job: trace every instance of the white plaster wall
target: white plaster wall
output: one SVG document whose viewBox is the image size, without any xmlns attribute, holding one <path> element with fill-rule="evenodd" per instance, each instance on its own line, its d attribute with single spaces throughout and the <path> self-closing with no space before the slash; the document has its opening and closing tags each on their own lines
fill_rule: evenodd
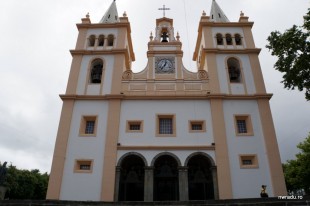
<svg viewBox="0 0 310 206">
<path fill-rule="evenodd" d="M 216 165 L 215 152 L 211 150 L 179 150 L 181 151 L 175 150 L 170 150 L 172 151 L 166 150 L 153 150 L 149 151 L 145 150 L 134 151 L 130 150 L 119 150 L 117 154 L 117 165 L 119 162 L 120 158 L 128 153 L 133 152 L 141 154 L 146 160 L 147 162 L 147 166 L 151 166 L 153 159 L 159 154 L 167 152 L 174 154 L 176 156 L 177 156 L 181 163 L 181 166 L 186 166 L 185 163 L 186 159 L 192 154 L 197 152 L 201 152 L 206 154 L 210 156 L 213 160 Z"/>
<path fill-rule="evenodd" d="M 122 101 L 120 123 L 120 133 L 119 142 L 122 145 L 133 146 L 131 145 L 140 146 L 193 146 L 205 146 L 210 145 L 214 142 L 212 126 L 210 105 L 209 101 L 199 100 L 143 100 L 125 100 L 127 101 Z M 155 137 L 156 129 L 156 114 L 176 114 L 176 137 Z M 144 120 L 143 131 L 142 133 L 126 133 L 126 124 L 127 120 Z M 189 133 L 189 120 L 205 120 L 206 124 L 206 132 L 193 133 Z"/>
<path fill-rule="evenodd" d="M 255 94 L 256 92 L 253 75 L 250 62 L 248 55 L 241 54 L 229 55 L 224 54 L 220 54 L 216 56 L 216 58 L 217 66 L 220 84 L 220 88 L 222 93 L 240 94 Z M 230 83 L 226 67 L 226 62 L 229 57 L 233 57 L 237 58 L 240 62 L 240 66 L 242 67 L 242 72 L 241 77 L 243 81 L 244 84 L 240 83 Z"/>
<path fill-rule="evenodd" d="M 112 55 L 84 55 L 81 63 L 79 76 L 77 88 L 77 94 L 80 95 L 84 95 L 85 93 L 89 95 L 98 94 L 100 94 L 100 87 L 89 87 L 89 85 L 86 93 L 85 89 L 87 84 L 88 85 L 87 79 L 88 80 L 89 78 L 87 77 L 89 68 L 91 64 L 91 61 L 97 58 L 99 58 L 103 60 L 103 64 L 104 64 L 103 68 L 103 72 L 104 78 L 102 83 L 101 84 L 102 88 L 102 92 L 103 94 L 107 94 L 111 93 L 112 78 L 114 65 L 114 56 Z"/>
<path fill-rule="evenodd" d="M 77 101 L 74 106 L 67 151 L 62 182 L 60 198 L 62 200 L 86 200 L 99 201 L 100 197 L 102 178 L 103 160 L 105 139 L 108 108 L 107 102 L 101 101 Z M 97 135 L 96 137 L 79 137 L 80 122 L 83 115 L 97 115 L 98 120 Z M 74 173 L 74 167 L 76 159 L 93 159 L 93 173 Z"/>
<path fill-rule="evenodd" d="M 87 90 L 86 94 L 89 95 L 100 95 L 100 90 L 101 84 L 88 84 L 87 89 Z"/>
<path fill-rule="evenodd" d="M 264 184 L 268 186 L 268 193 L 273 197 L 271 180 L 268 161 L 266 153 L 265 145 L 259 112 L 257 102 L 254 100 L 247 101 L 235 100 L 224 101 L 224 111 L 226 130 L 229 158 L 231 171 L 231 176 L 233 191 L 233 198 L 254 198 L 259 196 L 261 185 Z M 237 114 L 246 114 L 250 115 L 253 127 L 254 136 L 236 136 L 234 117 Z M 247 169 L 240 169 L 239 156 L 241 154 L 257 154 L 259 168 Z"/>
</svg>

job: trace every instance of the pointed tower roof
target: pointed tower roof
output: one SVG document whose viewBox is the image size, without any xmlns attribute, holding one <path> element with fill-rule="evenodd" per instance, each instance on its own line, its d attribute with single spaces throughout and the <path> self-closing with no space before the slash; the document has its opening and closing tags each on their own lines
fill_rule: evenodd
<svg viewBox="0 0 310 206">
<path fill-rule="evenodd" d="M 210 21 L 219 22 L 229 22 L 229 20 L 226 16 L 222 9 L 220 7 L 215 0 L 213 0 L 212 3 L 210 15 Z"/>
<path fill-rule="evenodd" d="M 113 0 L 113 1 L 109 8 L 106 12 L 104 16 L 102 18 L 99 23 L 112 23 L 119 22 L 119 18 L 118 14 L 115 0 Z"/>
</svg>

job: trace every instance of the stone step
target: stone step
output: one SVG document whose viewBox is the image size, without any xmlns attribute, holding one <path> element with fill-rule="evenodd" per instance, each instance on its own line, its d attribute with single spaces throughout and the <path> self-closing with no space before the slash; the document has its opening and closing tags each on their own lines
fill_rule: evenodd
<svg viewBox="0 0 310 206">
<path fill-rule="evenodd" d="M 83 201 L 69 201 L 47 200 L 4 200 L 0 201 L 0 206 L 137 206 L 165 206 L 169 205 L 178 206 L 310 206 L 310 196 L 305 196 L 301 199 L 296 198 L 290 199 L 266 198 L 257 198 L 243 199 L 221 200 L 195 201 L 177 201 L 155 202 L 105 202 Z"/>
</svg>

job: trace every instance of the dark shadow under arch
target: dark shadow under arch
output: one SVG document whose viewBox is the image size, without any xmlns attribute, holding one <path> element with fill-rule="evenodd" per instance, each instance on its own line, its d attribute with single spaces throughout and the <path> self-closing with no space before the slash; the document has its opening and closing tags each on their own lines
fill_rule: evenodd
<svg viewBox="0 0 310 206">
<path fill-rule="evenodd" d="M 160 157 L 166 155 L 173 157 L 177 162 L 178 166 L 178 167 L 182 166 L 181 162 L 178 157 L 174 154 L 169 152 L 164 152 L 157 154 L 153 159 L 151 163 L 151 166 L 154 166 L 155 161 Z"/>
<path fill-rule="evenodd" d="M 189 200 L 202 200 L 215 199 L 215 195 L 213 177 L 212 169 L 214 168 L 214 162 L 212 158 L 208 155 L 204 153 L 200 153 L 198 152 L 189 156 L 186 161 L 186 165 L 188 168 L 188 186 Z"/>
<path fill-rule="evenodd" d="M 155 161 L 151 163 L 154 165 L 154 190 L 153 200 L 156 201 L 178 201 L 179 199 L 179 173 L 178 171 L 179 163 L 175 157 L 170 154 L 163 154 L 165 155 L 161 155 L 154 159 Z"/>
<path fill-rule="evenodd" d="M 120 170 L 119 188 L 118 199 L 120 201 L 143 201 L 144 199 L 144 176 L 145 174 L 144 169 L 146 165 L 145 163 L 145 159 L 140 156 L 140 154 L 136 153 L 130 153 L 132 154 L 127 154 L 122 157 L 119 161 L 118 163 Z"/>
</svg>

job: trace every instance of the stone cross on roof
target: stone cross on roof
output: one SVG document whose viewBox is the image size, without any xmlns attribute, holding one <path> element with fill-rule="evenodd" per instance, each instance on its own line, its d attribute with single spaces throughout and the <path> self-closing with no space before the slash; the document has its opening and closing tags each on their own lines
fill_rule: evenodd
<svg viewBox="0 0 310 206">
<path fill-rule="evenodd" d="M 170 8 L 166 8 L 164 4 L 163 7 L 164 8 L 160 8 L 157 10 L 163 10 L 163 17 L 165 17 L 165 12 L 166 10 L 170 10 Z"/>
</svg>

